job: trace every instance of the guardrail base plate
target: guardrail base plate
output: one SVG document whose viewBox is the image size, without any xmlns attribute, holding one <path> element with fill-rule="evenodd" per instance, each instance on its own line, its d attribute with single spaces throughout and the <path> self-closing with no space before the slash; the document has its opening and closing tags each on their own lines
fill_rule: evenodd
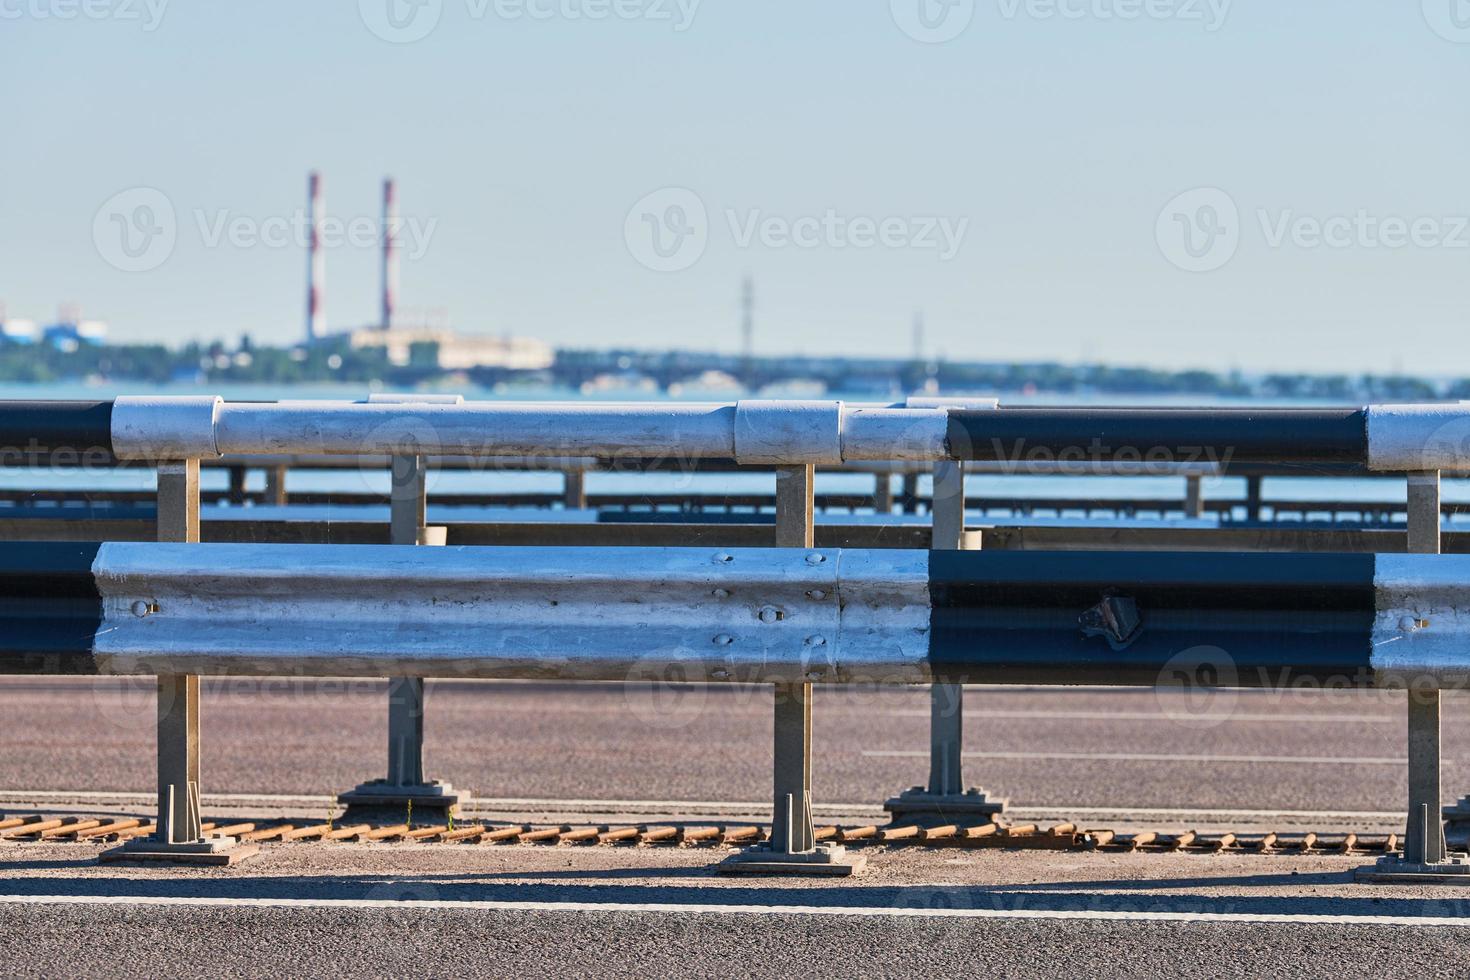
<svg viewBox="0 0 1470 980">
<path fill-rule="evenodd" d="M 410 804 L 417 809 L 447 810 L 469 800 L 470 794 L 455 790 L 450 783 L 438 781 L 421 784 L 393 784 L 383 780 L 375 780 L 361 784 L 352 790 L 339 795 L 337 799 L 339 804 L 350 807 L 370 808 L 391 807 L 406 807 Z"/>
<path fill-rule="evenodd" d="M 138 837 L 128 841 L 119 846 L 103 852 L 98 859 L 100 863 L 165 863 L 216 866 L 228 866 L 236 864 L 258 853 L 258 846 L 240 844 L 234 837 L 213 837 L 194 842 L 166 843 L 147 837 Z"/>
<path fill-rule="evenodd" d="M 1470 857 L 1460 854 L 1449 856 L 1445 862 L 1430 864 L 1411 863 L 1396 855 L 1385 856 L 1373 864 L 1358 868 L 1353 875 L 1356 881 L 1364 883 L 1407 884 L 1454 884 L 1470 886 Z"/>
<path fill-rule="evenodd" d="M 947 821 L 953 817 L 991 816 L 1005 812 L 1008 800 L 989 797 L 984 790 L 978 787 L 967 789 L 964 793 L 946 794 L 931 794 L 923 787 L 914 787 L 884 802 L 884 808 L 895 823 L 929 819 Z"/>
<path fill-rule="evenodd" d="M 809 852 L 785 853 L 772 850 L 768 843 L 762 843 L 733 854 L 720 863 L 715 869 L 722 874 L 780 875 L 789 876 L 849 876 L 862 872 L 866 866 L 866 856 L 850 852 L 838 845 L 820 844 Z"/>
</svg>

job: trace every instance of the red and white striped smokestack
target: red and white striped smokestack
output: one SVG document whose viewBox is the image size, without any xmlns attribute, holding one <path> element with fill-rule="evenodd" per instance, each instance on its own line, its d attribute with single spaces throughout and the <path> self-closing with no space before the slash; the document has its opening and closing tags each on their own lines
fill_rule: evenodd
<svg viewBox="0 0 1470 980">
<path fill-rule="evenodd" d="M 321 242 L 321 231 L 325 218 L 325 212 L 321 179 L 318 172 L 312 171 L 309 175 L 308 198 L 308 213 L 309 219 L 306 339 L 310 343 L 324 336 L 325 330 L 323 295 L 325 280 L 325 258 Z"/>
<path fill-rule="evenodd" d="M 399 282 L 398 253 L 396 239 L 399 229 L 399 221 L 397 212 L 394 181 L 390 176 L 383 181 L 382 254 L 381 326 L 386 329 L 392 326 Z"/>
</svg>

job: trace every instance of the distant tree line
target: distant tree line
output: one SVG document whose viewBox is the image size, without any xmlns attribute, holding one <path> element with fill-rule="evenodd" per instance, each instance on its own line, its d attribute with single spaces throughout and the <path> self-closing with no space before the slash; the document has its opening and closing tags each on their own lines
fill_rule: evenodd
<svg viewBox="0 0 1470 980">
<path fill-rule="evenodd" d="M 528 382 L 577 385 L 603 372 L 644 373 L 665 384 L 702 370 L 716 369 L 753 385 L 779 379 L 818 378 L 839 386 L 847 379 L 863 390 L 885 382 L 910 391 L 934 382 L 942 391 L 1145 394 L 1328 400 L 1343 402 L 1470 398 L 1470 378 L 1441 384 L 1404 376 L 1285 373 L 1247 375 L 1237 370 L 1221 372 L 1053 363 L 980 363 L 809 357 L 743 359 L 738 356 L 681 352 L 564 350 L 550 371 L 526 375 L 493 368 L 458 373 L 467 382 L 485 384 L 517 378 Z M 444 377 L 433 351 L 414 351 L 408 365 L 392 365 L 381 348 L 354 349 L 344 341 L 331 340 L 308 347 L 271 347 L 256 345 L 245 336 L 233 349 L 219 342 L 170 348 L 160 345 L 82 345 L 71 351 L 40 343 L 0 345 L 0 382 L 40 383 L 91 378 L 159 384 L 182 381 L 284 384 L 316 382 L 381 383 L 409 386 Z"/>
</svg>

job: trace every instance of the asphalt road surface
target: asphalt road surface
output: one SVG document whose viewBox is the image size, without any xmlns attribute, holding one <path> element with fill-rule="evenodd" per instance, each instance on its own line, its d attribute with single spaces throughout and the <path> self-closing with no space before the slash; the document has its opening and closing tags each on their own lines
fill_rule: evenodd
<svg viewBox="0 0 1470 980">
<path fill-rule="evenodd" d="M 1424 887 L 1361 886 L 1348 878 L 1362 858 L 1036 854 L 996 851 L 875 853 L 866 876 L 841 882 L 727 879 L 713 875 L 702 850 L 277 844 L 245 866 L 215 871 L 98 868 L 89 844 L 13 844 L 0 848 L 0 935 L 7 936 L 7 976 L 105 975 L 234 976 L 811 976 L 824 977 L 994 974 L 1019 977 L 1230 976 L 1292 975 L 1463 976 L 1470 967 L 1470 920 L 1465 899 Z"/>
<path fill-rule="evenodd" d="M 965 750 L 967 779 L 1017 804 L 1063 807 L 1168 807 L 1356 811 L 1395 811 L 1406 798 L 1404 695 L 1390 692 L 1230 691 L 1194 695 L 1137 689 L 967 688 Z M 749 801 L 766 799 L 770 784 L 770 689 L 623 684 L 429 682 L 426 712 L 426 773 L 486 798 Z M 382 682 L 234 678 L 208 682 L 202 708 L 203 793 L 334 795 L 386 771 L 386 692 Z M 154 780 L 154 705 L 150 679 L 0 678 L 0 713 L 7 741 L 0 759 L 0 789 L 147 791 Z M 818 690 L 814 706 L 814 795 L 817 802 L 873 804 L 926 778 L 929 705 L 927 689 Z M 1470 698 L 1447 693 L 1444 715 L 1445 792 L 1470 794 Z"/>
<path fill-rule="evenodd" d="M 1253 976 L 1465 976 L 1470 970 L 1470 888 L 1355 884 L 1364 856 L 869 849 L 869 871 L 844 881 L 723 878 L 712 871 L 721 849 L 314 843 L 268 844 L 250 861 L 226 870 L 99 867 L 100 844 L 0 842 L 0 932 L 6 976 L 161 974 L 176 976 L 596 975 L 891 976 L 923 974 Z M 1133 824 L 1183 829 L 1176 814 L 1228 813 L 1232 829 L 1281 829 L 1282 813 L 1310 828 L 1397 829 L 1405 789 L 1403 696 L 1387 693 L 1241 692 L 1186 696 L 1135 690 L 971 688 L 966 695 L 967 776 L 1022 807 L 1057 814 L 1128 813 Z M 770 790 L 770 692 L 755 689 L 443 682 L 428 689 L 428 771 L 477 794 L 496 815 L 565 813 L 569 822 L 672 812 L 760 815 Z M 207 684 L 203 708 L 205 809 L 316 813 L 336 793 L 383 771 L 386 687 L 379 683 L 233 680 Z M 148 686 L 110 679 L 7 678 L 0 682 L 0 812 L 99 812 L 103 804 L 143 814 L 153 781 L 153 696 Z M 821 807 L 873 814 L 883 798 L 925 776 L 929 704 L 926 690 L 817 691 L 814 784 Z M 1444 751 L 1446 791 L 1470 792 L 1470 700 L 1447 696 Z"/>
</svg>

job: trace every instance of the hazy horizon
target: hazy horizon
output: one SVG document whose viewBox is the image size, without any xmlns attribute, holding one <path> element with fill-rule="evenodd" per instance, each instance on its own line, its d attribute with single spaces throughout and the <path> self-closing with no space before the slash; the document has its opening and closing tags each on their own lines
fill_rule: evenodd
<svg viewBox="0 0 1470 980">
<path fill-rule="evenodd" d="M 1263 372 L 1470 375 L 1460 284 L 1470 248 L 1470 199 L 1459 171 L 1470 137 L 1454 80 L 1470 75 L 1470 28 L 1449 0 L 1390 6 L 1355 0 L 1323 10 L 1233 0 L 911 0 L 793 8 L 764 0 L 364 0 L 206 8 L 162 0 L 31 0 L 0 5 L 0 75 L 16 94 L 4 118 L 10 152 L 0 191 L 0 299 L 13 317 L 49 321 L 63 301 L 111 324 L 113 341 L 296 341 L 303 333 L 306 254 L 299 241 L 308 170 L 319 170 L 344 240 L 327 249 L 327 329 L 369 324 L 377 315 L 379 180 L 395 176 L 404 223 L 401 311 L 442 310 L 463 331 L 528 335 L 564 346 L 738 350 L 741 277 L 755 277 L 757 353 L 907 357 L 914 313 L 923 310 L 927 353 L 953 360 L 1088 363 Z"/>
</svg>

